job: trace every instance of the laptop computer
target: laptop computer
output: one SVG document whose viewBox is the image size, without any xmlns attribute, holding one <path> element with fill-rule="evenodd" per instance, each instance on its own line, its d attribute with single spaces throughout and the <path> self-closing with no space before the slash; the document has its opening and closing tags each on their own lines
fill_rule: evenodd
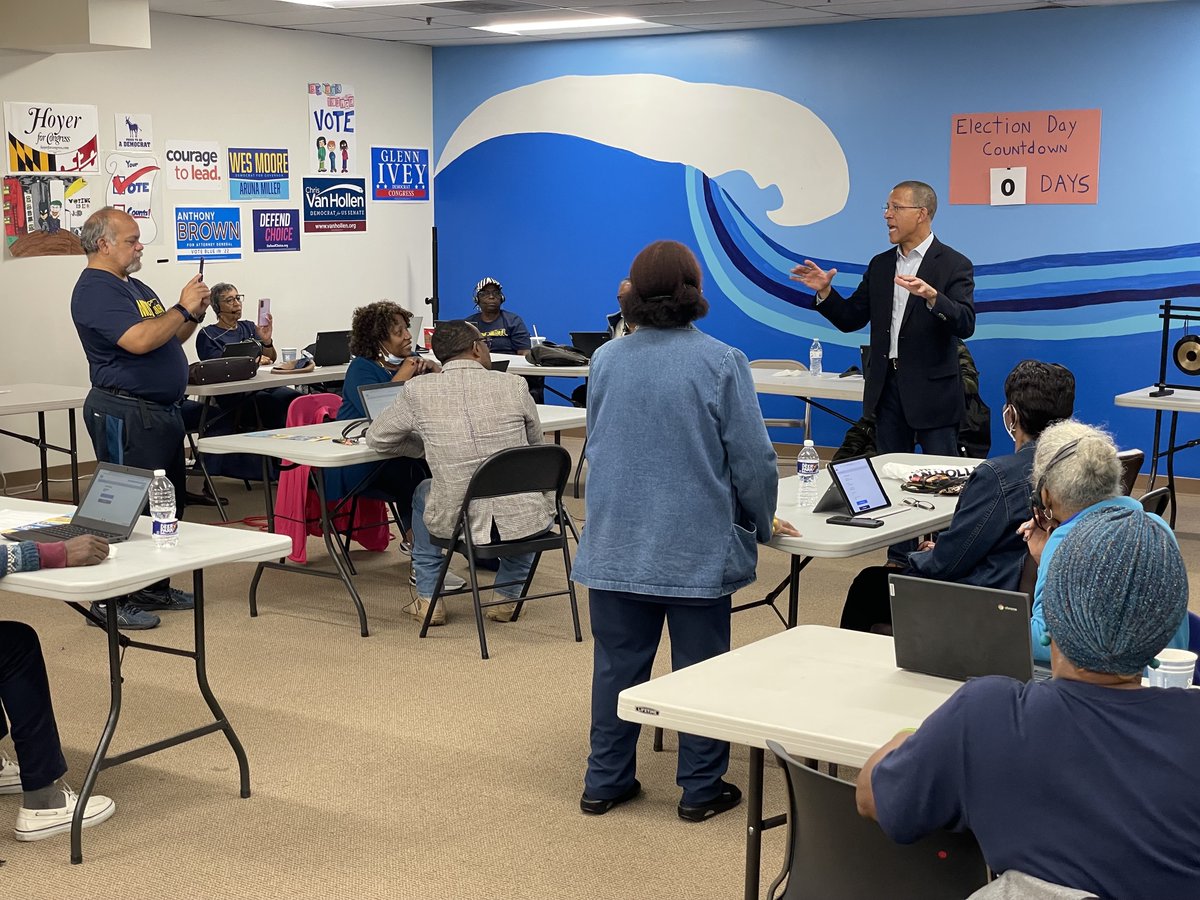
<svg viewBox="0 0 1200 900">
<path fill-rule="evenodd" d="M 221 354 L 222 358 L 239 357 L 257 357 L 262 353 L 261 345 L 256 341 L 246 341 L 236 342 L 225 345 Z"/>
<path fill-rule="evenodd" d="M 988 675 L 1005 675 L 1022 681 L 1043 680 L 1050 675 L 1048 668 L 1033 663 L 1030 623 L 1030 597 L 1024 593 L 897 575 L 889 575 L 893 635 L 897 668 L 959 680 Z"/>
<path fill-rule="evenodd" d="M 425 349 L 422 343 L 422 330 L 423 316 L 414 314 L 411 318 L 408 326 L 414 351 Z"/>
<path fill-rule="evenodd" d="M 5 532 L 4 537 L 15 541 L 55 542 L 86 534 L 94 534 L 112 543 L 122 542 L 128 539 L 145 507 L 150 486 L 154 476 L 152 471 L 103 463 L 98 463 L 91 482 L 69 524 Z"/>
<path fill-rule="evenodd" d="M 813 512 L 831 512 L 856 516 L 865 515 L 889 507 L 891 503 L 869 457 L 863 456 L 830 462 L 827 467 L 831 475 L 832 483 L 814 507 Z"/>
<path fill-rule="evenodd" d="M 362 409 L 364 410 L 366 421 L 371 422 L 390 406 L 403 390 L 405 386 L 404 382 L 388 382 L 360 385 L 358 389 Z"/>
<path fill-rule="evenodd" d="M 599 347 L 610 339 L 609 331 L 571 331 L 570 336 L 572 345 L 585 356 L 590 359 L 592 355 Z"/>
<path fill-rule="evenodd" d="M 350 331 L 318 332 L 312 355 L 316 366 L 331 366 L 345 364 L 351 359 L 349 347 Z"/>
</svg>

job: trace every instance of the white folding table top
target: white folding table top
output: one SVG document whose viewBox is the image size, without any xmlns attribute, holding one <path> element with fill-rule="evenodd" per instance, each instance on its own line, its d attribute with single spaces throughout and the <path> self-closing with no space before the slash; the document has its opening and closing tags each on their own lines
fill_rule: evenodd
<svg viewBox="0 0 1200 900">
<path fill-rule="evenodd" d="M 862 402 L 865 383 L 861 375 L 841 377 L 833 373 L 825 373 L 817 377 L 806 371 L 781 369 L 751 368 L 757 393 L 802 397 L 816 399 L 842 400 Z M 794 374 L 783 374 L 790 371 Z"/>
<path fill-rule="evenodd" d="M 147 586 L 165 577 L 229 562 L 272 560 L 285 555 L 292 549 L 290 536 L 186 522 L 179 522 L 179 542 L 175 548 L 159 550 L 153 544 L 150 518 L 142 516 L 130 540 L 112 545 L 113 556 L 98 565 L 9 574 L 0 580 L 0 590 L 64 601 L 84 602 L 122 595 Z M 28 515 L 26 522 L 72 514 L 74 506 L 4 497 L 0 499 L 0 514 L 7 521 L 18 514 Z"/>
<path fill-rule="evenodd" d="M 939 530 L 950 523 L 959 497 L 909 493 L 901 490 L 899 482 L 882 476 L 883 467 L 890 463 L 916 467 L 958 467 L 977 464 L 979 460 L 918 454 L 887 454 L 871 458 L 892 506 L 877 513 L 885 525 L 872 529 L 826 523 L 826 519 L 835 514 L 800 511 L 797 505 L 798 476 L 780 479 L 776 515 L 796 526 L 801 533 L 799 538 L 777 536 L 769 546 L 797 555 L 827 558 L 844 558 L 883 548 L 897 542 Z M 817 494 L 819 499 L 832 482 L 827 465 L 823 463 L 817 482 Z M 935 509 L 927 510 L 903 505 L 905 497 L 929 501 Z"/>
<path fill-rule="evenodd" d="M 317 367 L 300 372 L 273 373 L 270 366 L 260 366 L 255 377 L 245 380 L 202 385 L 188 385 L 187 394 L 195 397 L 218 396 L 259 391 L 275 387 L 301 385 L 344 380 L 348 367 L 348 363 L 334 366 Z"/>
<path fill-rule="evenodd" d="M 36 383 L 0 384 L 0 416 L 56 410 L 78 408 L 82 406 L 90 388 Z"/>
<path fill-rule="evenodd" d="M 1200 413 L 1200 390 L 1173 389 L 1173 394 L 1161 397 L 1153 397 L 1149 394 L 1156 390 L 1156 386 L 1150 386 L 1116 395 L 1114 401 L 1116 406 L 1167 411 Z"/>
<path fill-rule="evenodd" d="M 509 365 L 506 371 L 511 374 L 553 377 L 588 378 L 590 367 L 586 365 L 578 366 L 534 366 L 526 360 L 523 354 L 507 354 L 495 353 L 490 355 L 493 361 L 508 361 Z"/>
<path fill-rule="evenodd" d="M 334 443 L 351 421 L 336 421 L 306 426 L 203 438 L 198 443 L 199 450 L 208 453 L 247 453 L 288 460 L 299 464 L 329 468 L 375 462 L 390 458 L 373 450 L 365 443 L 350 445 Z M 543 431 L 547 433 L 581 427 L 586 424 L 586 410 L 572 407 L 537 405 Z M 359 419 L 354 433 L 362 433 L 364 421 Z"/>
<path fill-rule="evenodd" d="M 893 641 L 890 637 L 813 625 L 802 625 L 620 692 L 617 713 L 623 719 L 764 749 L 767 740 L 775 740 L 794 755 L 861 767 L 870 755 L 902 729 L 916 727 L 961 686 L 960 682 L 900 670 L 895 666 Z"/>
</svg>

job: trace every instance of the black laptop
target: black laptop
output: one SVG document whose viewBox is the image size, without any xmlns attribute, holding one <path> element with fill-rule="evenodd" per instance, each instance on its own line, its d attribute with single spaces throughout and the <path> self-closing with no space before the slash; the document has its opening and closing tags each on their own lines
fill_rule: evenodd
<svg viewBox="0 0 1200 900">
<path fill-rule="evenodd" d="M 1033 664 L 1030 624 L 1030 597 L 1024 593 L 897 575 L 888 575 L 896 664 L 898 668 L 959 680 L 988 675 L 1005 675 L 1022 681 L 1043 680 L 1050 675 L 1048 668 Z"/>
<path fill-rule="evenodd" d="M 830 512 L 860 516 L 865 516 L 891 506 L 891 502 L 871 462 L 870 457 L 862 456 L 830 462 L 827 467 L 831 476 L 832 483 L 814 507 L 813 512 Z"/>
<path fill-rule="evenodd" d="M 349 362 L 351 358 L 349 346 L 351 331 L 336 331 L 334 332 L 318 332 L 312 351 L 312 356 L 316 366 L 332 366 L 341 365 Z"/>
<path fill-rule="evenodd" d="M 571 331 L 570 336 L 572 345 L 586 357 L 590 359 L 593 353 L 611 338 L 608 331 Z"/>
<path fill-rule="evenodd" d="M 257 357 L 261 355 L 262 349 L 261 344 L 253 340 L 236 342 L 225 345 L 222 352 L 222 358 L 239 357 Z"/>
<path fill-rule="evenodd" d="M 98 463 L 91 482 L 69 524 L 19 530 L 5 533 L 4 537 L 15 541 L 56 542 L 87 534 L 94 534 L 111 543 L 119 543 L 128 539 L 145 507 L 149 489 L 154 476 L 152 471 L 103 463 Z"/>
</svg>

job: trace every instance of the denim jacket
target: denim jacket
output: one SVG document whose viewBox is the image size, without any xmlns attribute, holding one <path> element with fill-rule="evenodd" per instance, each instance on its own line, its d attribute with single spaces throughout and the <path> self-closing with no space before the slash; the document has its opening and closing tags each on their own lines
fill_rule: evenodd
<svg viewBox="0 0 1200 900">
<path fill-rule="evenodd" d="M 591 358 L 588 399 L 586 520 L 571 577 L 587 587 L 664 597 L 713 599 L 727 595 L 755 581 L 758 543 L 769 542 L 777 497 L 776 457 L 764 425 L 747 360 L 741 352 L 689 326 L 669 329 L 642 327 L 630 335 L 603 345 Z"/>
<path fill-rule="evenodd" d="M 1027 551 L 1026 545 L 1015 529 L 1031 516 L 1029 477 L 1033 461 L 1035 442 L 1029 441 L 1015 453 L 988 459 L 975 468 L 964 488 L 949 527 L 938 536 L 934 549 L 910 553 L 908 560 L 908 574 L 934 579 L 1014 591 L 1018 587 Z"/>
</svg>

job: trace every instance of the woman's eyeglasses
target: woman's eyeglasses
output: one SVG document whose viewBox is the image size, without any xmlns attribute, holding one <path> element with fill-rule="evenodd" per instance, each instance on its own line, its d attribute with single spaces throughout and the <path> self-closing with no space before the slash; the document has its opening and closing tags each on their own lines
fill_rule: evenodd
<svg viewBox="0 0 1200 900">
<path fill-rule="evenodd" d="M 928 501 L 912 498 L 904 498 L 902 501 L 903 505 L 910 507 L 927 510 L 933 510 L 935 507 L 933 503 Z"/>
</svg>

